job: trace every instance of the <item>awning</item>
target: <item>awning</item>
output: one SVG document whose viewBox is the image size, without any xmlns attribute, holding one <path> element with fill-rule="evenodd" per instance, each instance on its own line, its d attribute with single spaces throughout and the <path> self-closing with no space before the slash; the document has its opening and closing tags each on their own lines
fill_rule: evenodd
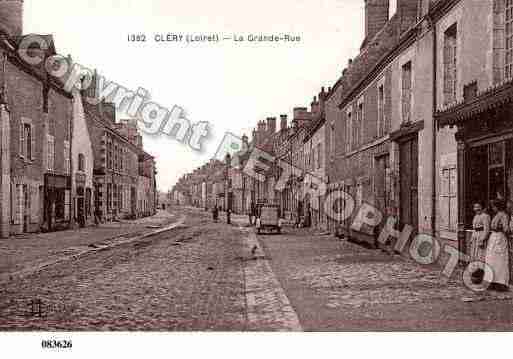
<svg viewBox="0 0 513 359">
<path fill-rule="evenodd" d="M 501 107 L 513 101 L 513 82 L 509 81 L 498 85 L 498 86 L 488 89 L 472 98 L 456 104 L 450 108 L 435 112 L 435 119 L 437 122 L 439 127 L 456 125 L 461 124 L 470 119 L 490 110 Z"/>
</svg>

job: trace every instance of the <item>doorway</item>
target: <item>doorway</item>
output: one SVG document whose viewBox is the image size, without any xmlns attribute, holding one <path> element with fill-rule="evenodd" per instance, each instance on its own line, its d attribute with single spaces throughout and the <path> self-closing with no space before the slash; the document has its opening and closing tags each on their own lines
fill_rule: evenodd
<svg viewBox="0 0 513 359">
<path fill-rule="evenodd" d="M 400 216 L 400 221 L 401 225 L 409 224 L 416 231 L 418 227 L 418 138 L 416 133 L 415 135 L 403 141 L 399 144 L 400 178 L 400 206 L 399 210 Z"/>
</svg>

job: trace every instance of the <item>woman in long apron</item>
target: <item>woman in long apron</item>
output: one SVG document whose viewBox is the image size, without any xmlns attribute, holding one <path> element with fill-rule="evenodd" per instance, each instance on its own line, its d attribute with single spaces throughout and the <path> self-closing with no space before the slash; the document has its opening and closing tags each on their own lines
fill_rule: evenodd
<svg viewBox="0 0 513 359">
<path fill-rule="evenodd" d="M 489 278 L 486 275 L 484 280 L 490 283 L 489 289 L 501 291 L 505 291 L 509 290 L 509 282 L 510 278 L 509 267 L 509 252 L 508 239 L 507 235 L 509 231 L 509 217 L 505 210 L 505 203 L 501 200 L 495 200 L 491 202 L 491 208 L 494 214 L 495 214 L 491 222 L 491 233 L 488 242 L 485 259 L 486 264 L 492 269 L 493 278 Z"/>
<path fill-rule="evenodd" d="M 471 239 L 471 249 L 470 254 L 472 262 L 485 262 L 486 246 L 488 237 L 490 233 L 490 224 L 491 220 L 489 215 L 485 212 L 481 203 L 475 203 L 473 207 L 475 215 L 473 219 L 473 231 Z M 472 281 L 477 284 L 482 282 L 484 273 L 483 269 L 478 269 L 472 273 Z"/>
</svg>

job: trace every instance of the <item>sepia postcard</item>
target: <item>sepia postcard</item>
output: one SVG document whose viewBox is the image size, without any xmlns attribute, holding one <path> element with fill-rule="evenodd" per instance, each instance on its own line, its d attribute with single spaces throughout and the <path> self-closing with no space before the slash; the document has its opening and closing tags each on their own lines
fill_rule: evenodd
<svg viewBox="0 0 513 359">
<path fill-rule="evenodd" d="M 172 353 L 176 356 L 201 357 L 323 356 L 343 355 L 437 355 L 480 356 L 509 339 L 513 328 L 513 0 L 305 0 L 258 1 L 156 0 L 0 0 L 0 342 L 7 358 L 22 353 L 40 358 L 64 352 L 85 357 L 115 355 L 133 357 Z M 433 332 L 457 334 L 459 340 L 435 336 Z M 475 341 L 475 346 L 453 346 L 465 339 Z M 469 332 L 496 332 L 486 336 Z"/>
</svg>

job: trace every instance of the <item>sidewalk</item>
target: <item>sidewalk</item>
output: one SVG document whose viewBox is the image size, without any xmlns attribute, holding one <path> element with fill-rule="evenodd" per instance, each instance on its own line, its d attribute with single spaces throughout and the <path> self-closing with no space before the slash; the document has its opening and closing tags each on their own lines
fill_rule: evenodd
<svg viewBox="0 0 513 359">
<path fill-rule="evenodd" d="M 422 266 L 406 260 L 399 256 L 391 256 L 378 250 L 368 249 L 356 244 L 327 235 L 316 234 L 302 230 L 289 229 L 281 236 L 258 236 L 259 241 L 270 261 L 271 266 L 298 316 L 303 330 L 378 330 L 510 330 L 513 326 L 513 313 L 511 309 L 513 294 L 492 292 L 482 293 L 472 292 L 463 285 L 461 277 L 455 276 L 448 280 L 436 266 Z"/>
<path fill-rule="evenodd" d="M 97 244 L 117 238 L 126 238 L 152 232 L 157 228 L 170 223 L 177 219 L 177 216 L 166 211 L 159 211 L 156 215 L 131 221 L 122 220 L 122 221 L 102 224 L 97 227 L 89 227 L 49 233 L 25 234 L 4 239 L 0 239 L 0 278 L 8 277 L 12 273 L 18 272 L 26 268 L 39 266 L 57 259 L 71 250 L 83 247 L 93 247 Z"/>
</svg>

